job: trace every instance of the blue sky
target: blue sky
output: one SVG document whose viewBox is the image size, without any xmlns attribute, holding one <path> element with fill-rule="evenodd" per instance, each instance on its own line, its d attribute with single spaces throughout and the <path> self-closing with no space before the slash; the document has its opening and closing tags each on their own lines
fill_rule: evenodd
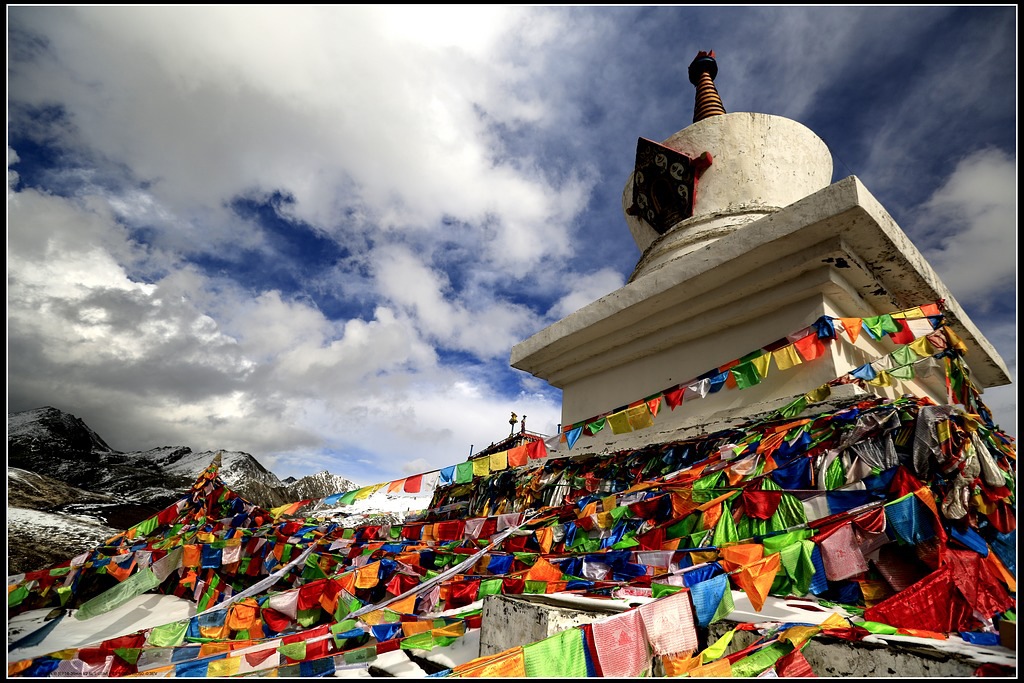
<svg viewBox="0 0 1024 683">
<path fill-rule="evenodd" d="M 452 464 L 507 434 L 509 411 L 527 415 L 529 429 L 554 434 L 560 413 L 560 392 L 509 365 L 510 346 L 625 283 L 640 255 L 622 216 L 621 194 L 634 162 L 637 137 L 663 140 L 692 122 L 693 92 L 685 70 L 699 49 L 717 52 L 717 85 L 727 111 L 753 111 L 793 118 L 822 136 L 834 155 L 834 180 L 856 174 L 905 230 L 1016 375 L 1016 7 L 540 7 L 463 6 L 8 7 L 8 410 L 51 405 L 81 417 L 117 450 L 140 450 L 166 445 L 249 451 L 281 477 L 328 469 L 365 485 Z M 984 396 L 1003 429 L 1016 434 L 1016 388 L 989 389 Z"/>
</svg>

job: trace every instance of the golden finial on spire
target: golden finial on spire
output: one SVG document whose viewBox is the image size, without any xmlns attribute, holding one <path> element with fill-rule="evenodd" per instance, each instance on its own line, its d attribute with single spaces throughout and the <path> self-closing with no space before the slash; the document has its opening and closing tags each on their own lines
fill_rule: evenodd
<svg viewBox="0 0 1024 683">
<path fill-rule="evenodd" d="M 726 113 L 722 102 L 714 82 L 718 69 L 713 50 L 709 52 L 699 51 L 696 57 L 689 66 L 688 71 L 689 80 L 696 88 L 693 123 L 709 117 Z"/>
</svg>

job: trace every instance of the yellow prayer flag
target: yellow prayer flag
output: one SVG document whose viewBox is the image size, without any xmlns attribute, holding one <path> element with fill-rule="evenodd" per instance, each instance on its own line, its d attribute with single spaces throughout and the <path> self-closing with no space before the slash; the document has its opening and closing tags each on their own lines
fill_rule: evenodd
<svg viewBox="0 0 1024 683">
<path fill-rule="evenodd" d="M 620 434 L 632 431 L 627 413 L 627 411 L 621 411 L 616 413 L 612 414 L 607 417 L 608 422 L 614 434 Z"/>
<path fill-rule="evenodd" d="M 873 386 L 884 387 L 891 387 L 892 385 L 891 377 L 887 371 L 881 371 L 876 376 L 876 377 L 870 380 L 866 380 L 866 383 Z"/>
<path fill-rule="evenodd" d="M 359 489 L 356 493 L 354 497 L 355 501 L 363 500 L 369 497 L 375 490 L 375 486 L 368 486 Z"/>
<path fill-rule="evenodd" d="M 442 627 L 435 628 L 431 632 L 434 637 L 459 637 L 465 635 L 465 621 L 460 620 L 452 624 Z"/>
<path fill-rule="evenodd" d="M 779 634 L 779 640 L 791 642 L 794 646 L 797 650 L 808 640 L 822 630 L 820 626 L 794 626 L 785 630 Z"/>
<path fill-rule="evenodd" d="M 508 468 L 508 462 L 507 457 L 509 451 L 505 450 L 500 452 L 491 454 L 489 458 L 489 468 L 491 472 L 503 470 Z"/>
<path fill-rule="evenodd" d="M 238 673 L 241 660 L 239 656 L 229 656 L 221 659 L 210 661 L 207 670 L 207 677 L 216 678 L 231 676 Z"/>
<path fill-rule="evenodd" d="M 820 627 L 823 629 L 847 628 L 849 625 L 845 618 L 837 613 L 833 612 L 828 618 L 821 622 Z"/>
<path fill-rule="evenodd" d="M 473 460 L 473 477 L 482 476 L 486 476 L 490 473 L 489 464 L 489 458 L 484 457 Z"/>
<path fill-rule="evenodd" d="M 907 345 L 912 350 L 919 356 L 926 357 L 932 356 L 938 352 L 938 349 L 928 340 L 926 336 L 922 336 Z"/>
<path fill-rule="evenodd" d="M 805 394 L 805 398 L 810 402 L 818 402 L 823 401 L 831 395 L 831 389 L 829 385 L 825 384 Z"/>
<path fill-rule="evenodd" d="M 634 430 L 644 429 L 653 425 L 653 418 L 646 403 L 641 404 L 630 408 L 626 411 L 630 427 Z"/>
<path fill-rule="evenodd" d="M 736 631 L 735 627 L 721 636 L 717 641 L 702 652 L 700 656 L 702 662 L 706 664 L 719 659 L 723 656 Z"/>
<path fill-rule="evenodd" d="M 769 366 L 772 356 L 769 352 L 751 360 L 750 362 L 753 366 L 758 374 L 762 379 L 767 377 Z"/>
</svg>

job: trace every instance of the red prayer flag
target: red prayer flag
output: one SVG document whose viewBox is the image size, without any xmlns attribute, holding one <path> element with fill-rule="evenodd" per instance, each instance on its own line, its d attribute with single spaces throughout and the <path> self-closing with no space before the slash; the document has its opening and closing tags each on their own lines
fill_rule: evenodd
<svg viewBox="0 0 1024 683">
<path fill-rule="evenodd" d="M 814 331 L 793 343 L 802 358 L 806 361 L 812 361 L 824 355 L 825 351 L 825 346 Z"/>
<path fill-rule="evenodd" d="M 782 491 L 752 490 L 745 490 L 742 493 L 742 498 L 745 508 L 746 513 L 751 517 L 756 519 L 767 520 L 775 513 L 781 502 Z"/>
<path fill-rule="evenodd" d="M 800 649 L 796 649 L 781 658 L 777 661 L 775 666 L 777 675 L 782 678 L 797 677 L 817 677 L 809 663 L 803 655 Z"/>
<path fill-rule="evenodd" d="M 685 391 L 685 387 L 681 386 L 664 393 L 664 397 L 670 408 L 673 410 L 683 403 L 683 399 Z"/>
<path fill-rule="evenodd" d="M 407 493 L 419 493 L 421 488 L 422 474 L 418 474 L 407 478 L 404 485 L 404 491 Z"/>
<path fill-rule="evenodd" d="M 530 459 L 539 459 L 547 457 L 547 449 L 545 443 L 541 440 L 535 440 L 527 444 L 527 452 Z"/>
<path fill-rule="evenodd" d="M 890 337 L 895 344 L 904 345 L 914 341 L 915 337 L 913 331 L 909 327 L 904 320 L 894 320 L 894 321 L 900 329 L 896 332 L 889 333 Z"/>
</svg>

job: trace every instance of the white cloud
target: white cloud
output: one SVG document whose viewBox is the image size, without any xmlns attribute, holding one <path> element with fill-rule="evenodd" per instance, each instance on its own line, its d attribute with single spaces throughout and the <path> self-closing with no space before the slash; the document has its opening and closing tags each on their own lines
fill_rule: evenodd
<svg viewBox="0 0 1024 683">
<path fill-rule="evenodd" d="M 409 316 L 378 305 L 372 318 L 332 322 L 307 301 L 287 300 L 271 289 L 251 298 L 245 291 L 209 280 L 187 267 L 151 284 L 134 281 L 112 255 L 133 251 L 113 218 L 89 209 L 87 203 L 28 191 L 11 193 L 9 202 L 8 343 L 22 362 L 9 367 L 10 396 L 25 409 L 47 404 L 80 406 L 73 411 L 121 450 L 145 449 L 159 445 L 187 445 L 196 450 L 230 449 L 251 452 L 271 467 L 288 467 L 282 475 L 308 473 L 314 464 L 356 478 L 395 476 L 425 462 L 435 469 L 463 459 L 470 444 L 500 437 L 503 417 L 509 409 L 536 414 L 535 429 L 556 422 L 559 406 L 543 396 L 509 400 L 478 376 L 439 366 L 434 350 Z M 499 313 L 476 322 L 470 311 L 446 302 L 433 288 L 423 300 L 405 298 L 418 322 L 462 340 L 509 336 L 508 326 L 525 314 L 511 308 L 510 323 Z M 397 265 L 420 272 L 425 281 L 404 280 L 418 290 L 438 286 L 437 276 L 404 253 L 397 252 Z M 349 454 L 375 453 L 372 467 L 360 467 Z M 93 238 L 80 244 L 67 234 L 79 226 Z M 49 239 L 35 239 L 40 225 L 50 227 Z M 115 244 L 111 251 L 96 245 Z"/>
<path fill-rule="evenodd" d="M 923 212 L 916 225 L 928 227 L 932 236 L 923 253 L 958 299 L 985 311 L 993 305 L 991 298 L 1015 288 L 1017 254 L 1009 245 L 1016 241 L 1017 225 L 1017 185 L 1015 160 L 1000 150 L 989 149 L 977 152 L 961 160 L 948 178 L 921 207 Z"/>
<path fill-rule="evenodd" d="M 577 277 L 570 283 L 571 289 L 567 294 L 557 301 L 549 312 L 549 316 L 557 320 L 566 316 L 623 286 L 624 280 L 621 273 L 609 268 L 604 268 L 595 272 Z"/>
</svg>

